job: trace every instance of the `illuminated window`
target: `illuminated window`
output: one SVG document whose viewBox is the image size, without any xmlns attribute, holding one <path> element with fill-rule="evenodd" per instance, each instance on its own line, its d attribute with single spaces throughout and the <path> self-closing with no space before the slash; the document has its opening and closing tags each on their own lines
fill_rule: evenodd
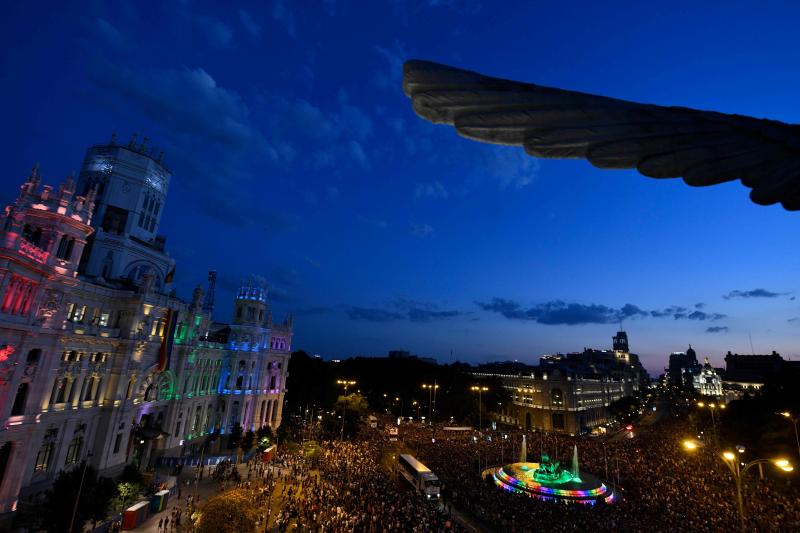
<svg viewBox="0 0 800 533">
<path fill-rule="evenodd" d="M 69 445 L 65 462 L 65 466 L 73 464 L 77 462 L 80 457 L 81 452 L 83 443 L 83 436 L 77 436 L 72 439 Z"/>
<path fill-rule="evenodd" d="M 103 327 L 108 327 L 110 319 L 110 313 L 106 312 L 107 313 L 101 313 L 98 324 Z"/>
<path fill-rule="evenodd" d="M 37 454 L 34 470 L 35 472 L 46 471 L 50 464 L 55 447 L 55 443 L 50 440 L 48 436 L 40 448 Z"/>
</svg>

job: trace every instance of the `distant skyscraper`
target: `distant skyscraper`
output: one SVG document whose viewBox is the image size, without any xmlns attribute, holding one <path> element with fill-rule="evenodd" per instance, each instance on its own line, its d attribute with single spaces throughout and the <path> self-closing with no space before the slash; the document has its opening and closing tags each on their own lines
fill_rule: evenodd
<svg viewBox="0 0 800 533">
<path fill-rule="evenodd" d="M 156 158 L 147 147 L 147 137 L 137 146 L 135 134 L 127 145 L 118 145 L 114 135 L 108 144 L 94 146 L 88 149 L 80 172 L 77 191 L 85 195 L 93 186 L 97 190 L 93 226 L 95 230 L 89 241 L 88 250 L 81 264 L 81 273 L 91 277 L 102 277 L 108 280 L 129 280 L 137 285 L 145 274 L 150 274 L 157 289 L 170 282 L 168 278 L 174 267 L 174 261 L 164 250 L 165 238 L 157 233 L 172 173 L 162 164 L 163 153 Z"/>
</svg>

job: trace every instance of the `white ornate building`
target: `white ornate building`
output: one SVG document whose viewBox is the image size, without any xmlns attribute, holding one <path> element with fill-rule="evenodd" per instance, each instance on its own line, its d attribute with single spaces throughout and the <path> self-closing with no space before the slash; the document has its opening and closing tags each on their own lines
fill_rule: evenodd
<svg viewBox="0 0 800 533">
<path fill-rule="evenodd" d="M 26 180 L 15 203 L 5 208 L 0 231 L 0 513 L 14 511 L 19 499 L 47 489 L 59 472 L 86 459 L 104 474 L 117 474 L 126 464 L 151 465 L 157 457 L 196 453 L 211 432 L 228 433 L 237 423 L 245 430 L 279 426 L 292 339 L 292 317 L 275 324 L 269 309 L 266 284 L 254 278 L 244 283 L 235 298 L 233 324 L 212 322 L 215 271 L 210 273 L 207 294 L 198 285 L 189 302 L 176 297 L 171 289 L 174 260 L 165 252 L 165 239 L 157 233 L 171 173 L 147 150 L 146 143 L 119 146 L 112 137 L 110 144 L 89 148 L 77 185 L 70 176 L 58 189 L 42 184 L 37 167 Z"/>
<path fill-rule="evenodd" d="M 706 357 L 703 365 L 699 372 L 693 376 L 693 385 L 695 389 L 700 395 L 713 396 L 721 398 L 723 394 L 722 385 L 722 380 L 714 368 L 710 364 L 708 358 Z"/>
</svg>

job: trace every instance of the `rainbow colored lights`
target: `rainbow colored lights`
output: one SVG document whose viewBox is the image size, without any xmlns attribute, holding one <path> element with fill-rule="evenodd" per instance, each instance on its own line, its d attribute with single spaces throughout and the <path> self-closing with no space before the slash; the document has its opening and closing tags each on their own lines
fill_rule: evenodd
<svg viewBox="0 0 800 533">
<path fill-rule="evenodd" d="M 549 500 L 558 500 L 593 505 L 601 498 L 607 503 L 612 503 L 614 499 L 614 492 L 597 478 L 581 472 L 581 481 L 567 483 L 565 488 L 557 488 L 535 481 L 532 473 L 540 466 L 535 463 L 515 463 L 499 468 L 493 475 L 495 484 L 506 490 L 517 493 L 525 493 L 532 497 Z"/>
</svg>

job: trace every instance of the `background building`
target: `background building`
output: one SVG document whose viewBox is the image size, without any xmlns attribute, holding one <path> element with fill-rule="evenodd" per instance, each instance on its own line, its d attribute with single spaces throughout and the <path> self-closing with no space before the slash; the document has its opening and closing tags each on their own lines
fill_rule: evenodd
<svg viewBox="0 0 800 533">
<path fill-rule="evenodd" d="M 210 433 L 226 434 L 238 424 L 245 430 L 280 426 L 293 329 L 291 316 L 278 323 L 273 322 L 266 283 L 255 279 L 244 282 L 234 301 L 234 321 L 229 325 L 213 322 L 215 272 L 210 273 L 207 291 L 198 286 L 188 302 L 171 294 L 170 279 L 174 266 L 157 231 L 171 175 L 143 144 L 117 145 L 113 139 L 108 145 L 89 148 L 77 186 L 70 176 L 58 189 L 42 184 L 37 167 L 26 180 L 15 203 L 5 208 L 0 231 L 0 431 L 0 512 L 13 511 L 19 498 L 34 495 L 48 488 L 58 472 L 87 460 L 105 475 L 115 475 L 129 462 L 144 468 L 161 457 L 193 454 L 206 447 Z"/>
<path fill-rule="evenodd" d="M 629 352 L 627 334 L 621 331 L 613 339 L 613 350 L 586 349 L 579 353 L 550 355 L 541 356 L 539 366 L 521 368 L 513 373 L 475 373 L 483 377 L 499 377 L 511 395 L 512 403 L 499 413 L 503 421 L 525 428 L 579 434 L 609 421 L 609 404 L 626 396 L 635 396 L 650 380 L 636 355 Z"/>
</svg>

